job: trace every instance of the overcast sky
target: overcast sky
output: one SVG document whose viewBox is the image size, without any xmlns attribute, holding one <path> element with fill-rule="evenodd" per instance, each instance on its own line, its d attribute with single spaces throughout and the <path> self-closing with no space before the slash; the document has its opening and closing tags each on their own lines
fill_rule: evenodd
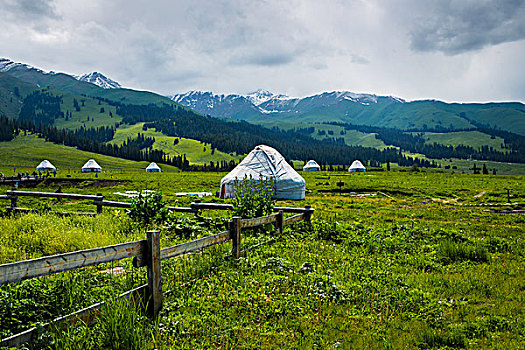
<svg viewBox="0 0 525 350">
<path fill-rule="evenodd" d="M 174 0 L 0 0 L 0 56 L 48 70 L 77 74 L 98 71 L 127 87 L 166 94 L 179 93 L 194 89 L 225 93 L 247 93 L 259 88 L 295 96 L 303 96 L 325 91 L 344 90 L 397 96 L 408 100 L 425 99 L 466 102 L 481 101 L 525 101 L 525 0 L 191 0 L 186 1 Z"/>
</svg>

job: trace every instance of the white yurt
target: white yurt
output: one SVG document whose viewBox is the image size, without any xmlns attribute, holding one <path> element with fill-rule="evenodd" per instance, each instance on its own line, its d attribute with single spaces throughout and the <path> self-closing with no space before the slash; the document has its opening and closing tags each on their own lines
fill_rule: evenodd
<svg viewBox="0 0 525 350">
<path fill-rule="evenodd" d="M 359 160 L 354 160 L 352 164 L 350 166 L 348 170 L 350 172 L 365 172 L 366 170 L 366 169 L 363 165 Z"/>
<path fill-rule="evenodd" d="M 321 169 L 317 162 L 314 160 L 310 160 L 304 165 L 303 170 L 304 171 L 320 171 Z"/>
<path fill-rule="evenodd" d="M 292 168 L 281 154 L 273 148 L 265 145 L 259 145 L 252 150 L 232 171 L 222 178 L 220 196 L 222 198 L 231 198 L 235 196 L 235 181 L 241 181 L 245 178 L 251 178 L 255 180 L 261 178 L 273 181 L 273 199 L 279 199 L 302 200 L 305 196 L 305 180 Z"/>
<path fill-rule="evenodd" d="M 101 172 L 102 170 L 102 169 L 94 159 L 89 159 L 84 165 L 81 170 L 83 173 L 86 172 Z"/>
<path fill-rule="evenodd" d="M 43 160 L 43 161 L 39 163 L 39 164 L 36 168 L 37 171 L 52 171 L 56 170 L 55 166 L 50 162 L 47 160 Z"/>
<path fill-rule="evenodd" d="M 151 162 L 147 168 L 146 167 L 146 172 L 161 172 L 161 168 L 154 162 Z"/>
</svg>

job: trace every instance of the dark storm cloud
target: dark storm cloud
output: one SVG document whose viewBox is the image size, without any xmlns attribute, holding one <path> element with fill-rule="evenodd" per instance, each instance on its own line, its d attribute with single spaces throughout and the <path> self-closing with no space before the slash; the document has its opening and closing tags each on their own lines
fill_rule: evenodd
<svg viewBox="0 0 525 350">
<path fill-rule="evenodd" d="M 33 20 L 56 19 L 61 17 L 56 13 L 56 9 L 53 0 L 0 0 L 0 3 L 2 10 L 13 15 L 18 19 Z"/>
<path fill-rule="evenodd" d="M 296 55 L 292 53 L 282 53 L 277 52 L 273 53 L 257 53 L 248 55 L 234 56 L 229 62 L 233 64 L 246 65 L 250 65 L 267 66 L 267 67 L 284 65 L 289 63 L 294 60 Z"/>
<path fill-rule="evenodd" d="M 418 2 L 414 7 L 421 7 L 416 11 L 419 15 L 414 21 L 410 33 L 412 50 L 421 51 L 440 51 L 448 55 L 454 55 L 482 48 L 488 46 L 525 39 L 525 0 L 493 0 L 489 1 L 477 0 L 448 0 L 446 1 Z"/>
</svg>

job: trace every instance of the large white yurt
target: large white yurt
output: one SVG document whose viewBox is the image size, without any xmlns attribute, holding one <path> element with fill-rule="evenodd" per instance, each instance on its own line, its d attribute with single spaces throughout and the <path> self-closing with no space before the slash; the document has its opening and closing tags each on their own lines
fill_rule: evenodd
<svg viewBox="0 0 525 350">
<path fill-rule="evenodd" d="M 348 170 L 350 172 L 365 172 L 366 170 L 366 169 L 363 165 L 359 160 L 354 160 L 352 164 L 350 166 Z"/>
<path fill-rule="evenodd" d="M 101 172 L 102 170 L 102 169 L 94 159 L 89 159 L 84 165 L 81 170 L 83 173 L 86 172 Z"/>
<path fill-rule="evenodd" d="M 317 162 L 314 160 L 310 160 L 304 165 L 303 170 L 304 171 L 320 171 L 321 169 Z"/>
<path fill-rule="evenodd" d="M 231 198 L 235 196 L 235 182 L 241 181 L 245 178 L 251 178 L 255 180 L 262 178 L 273 182 L 273 199 L 279 199 L 302 200 L 305 196 L 305 180 L 292 168 L 281 154 L 273 148 L 265 145 L 259 145 L 254 148 L 232 171 L 222 178 L 220 196 L 222 198 Z"/>
<path fill-rule="evenodd" d="M 146 167 L 146 172 L 161 172 L 161 168 L 154 162 L 151 162 L 147 168 Z"/>
<path fill-rule="evenodd" d="M 43 160 L 36 168 L 37 171 L 52 171 L 56 170 L 55 166 L 50 162 L 47 160 Z"/>
</svg>

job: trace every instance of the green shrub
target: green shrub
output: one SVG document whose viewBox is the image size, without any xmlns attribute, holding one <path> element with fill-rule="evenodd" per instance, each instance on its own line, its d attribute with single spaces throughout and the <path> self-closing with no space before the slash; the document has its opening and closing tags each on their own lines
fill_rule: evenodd
<svg viewBox="0 0 525 350">
<path fill-rule="evenodd" d="M 435 348 L 441 348 L 445 347 L 449 348 L 465 348 L 467 344 L 465 336 L 461 333 L 457 331 L 446 333 L 432 329 L 433 328 L 427 328 L 419 337 L 419 347 L 424 349 Z"/>
<path fill-rule="evenodd" d="M 140 194 L 132 199 L 131 208 L 128 212 L 129 217 L 134 221 L 139 222 L 146 226 L 153 224 L 151 223 L 161 224 L 167 221 L 169 211 L 163 201 L 161 192 L 153 192 L 155 193 Z"/>
<path fill-rule="evenodd" d="M 237 180 L 234 185 L 235 198 L 233 200 L 234 209 L 232 214 L 246 218 L 259 217 L 272 214 L 274 205 L 274 202 L 272 198 L 273 190 L 273 183 L 270 179 L 265 179 L 261 177 L 257 180 L 250 177 L 246 177 L 241 180 Z"/>
<path fill-rule="evenodd" d="M 451 240 L 445 240 L 439 243 L 437 252 L 442 261 L 446 263 L 451 263 L 464 261 L 483 262 L 489 262 L 489 257 L 488 250 L 484 247 L 480 245 L 471 245 L 463 243 L 458 243 Z"/>
</svg>

